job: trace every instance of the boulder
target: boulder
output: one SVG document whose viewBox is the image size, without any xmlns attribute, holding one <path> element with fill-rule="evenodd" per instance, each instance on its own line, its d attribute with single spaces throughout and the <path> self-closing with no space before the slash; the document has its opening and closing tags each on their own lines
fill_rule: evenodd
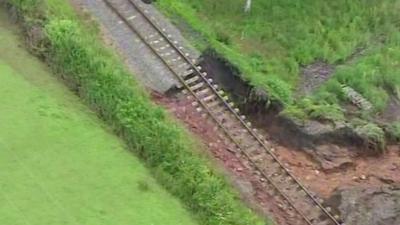
<svg viewBox="0 0 400 225">
<path fill-rule="evenodd" d="M 351 157 L 351 152 L 346 148 L 331 144 L 324 144 L 326 145 L 321 145 L 314 147 L 316 148 L 312 150 L 310 149 L 306 149 L 306 152 L 313 156 L 314 160 L 316 160 L 320 165 L 322 169 L 326 171 L 330 171 L 349 167 L 353 165 L 353 161 Z"/>
<path fill-rule="evenodd" d="M 365 188 L 360 187 L 345 189 L 343 189 L 336 191 L 329 201 L 332 205 L 336 207 L 345 223 L 349 225 L 396 225 L 400 224 L 400 186 L 389 186 L 385 187 Z"/>
</svg>

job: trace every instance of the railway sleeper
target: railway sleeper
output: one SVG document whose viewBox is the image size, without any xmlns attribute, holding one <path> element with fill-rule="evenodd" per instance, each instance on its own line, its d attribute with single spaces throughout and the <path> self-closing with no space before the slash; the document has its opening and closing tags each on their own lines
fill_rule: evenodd
<svg viewBox="0 0 400 225">
<path fill-rule="evenodd" d="M 229 111 L 225 108 L 227 107 L 221 106 L 220 107 L 214 108 L 213 113 L 214 117 L 219 121 L 223 121 L 229 119 Z"/>
<path fill-rule="evenodd" d="M 210 94 L 212 95 L 209 95 L 201 99 L 205 102 L 207 102 L 217 99 L 217 96 L 214 94 Z"/>
<path fill-rule="evenodd" d="M 185 83 L 190 86 L 191 85 L 195 82 L 199 81 L 200 77 L 198 76 L 192 76 L 192 77 L 185 80 Z M 193 70 L 188 70 L 190 71 L 187 71 L 183 74 L 181 75 L 184 77 L 186 77 L 192 74 L 193 72 Z"/>
<path fill-rule="evenodd" d="M 221 105 L 222 102 L 218 100 L 217 100 L 207 103 L 206 104 L 209 109 L 213 111 L 214 108 L 220 105 Z"/>
<path fill-rule="evenodd" d="M 209 95 L 207 94 L 211 93 L 211 89 L 207 88 L 205 89 L 203 89 L 199 91 L 195 92 L 196 96 L 200 98 L 202 98 L 204 96 Z"/>
<path fill-rule="evenodd" d="M 200 82 L 192 86 L 190 86 L 190 89 L 193 91 L 195 91 L 199 89 L 204 86 L 204 82 Z"/>
</svg>

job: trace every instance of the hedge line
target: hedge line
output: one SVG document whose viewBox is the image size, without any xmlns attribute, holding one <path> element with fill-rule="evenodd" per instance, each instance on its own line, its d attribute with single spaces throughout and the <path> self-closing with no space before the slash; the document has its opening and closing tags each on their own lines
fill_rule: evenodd
<svg viewBox="0 0 400 225">
<path fill-rule="evenodd" d="M 63 7 L 58 6 L 56 10 L 42 10 L 47 6 L 59 0 L 45 0 L 40 3 L 41 8 L 36 0 L 10 0 L 9 4 L 18 10 L 25 23 L 35 21 L 35 24 L 43 28 L 45 38 L 40 44 L 45 47 L 44 56 L 56 73 L 66 80 L 71 87 L 108 123 L 121 135 L 132 150 L 148 163 L 149 167 L 155 171 L 159 180 L 169 191 L 182 200 L 199 220 L 202 224 L 219 225 L 246 225 L 263 224 L 264 222 L 250 210 L 241 203 L 236 192 L 229 186 L 222 176 L 214 172 L 208 164 L 205 158 L 195 153 L 191 142 L 187 140 L 188 136 L 180 126 L 171 121 L 163 110 L 153 104 L 147 94 L 132 80 L 131 76 L 111 53 L 104 49 L 96 36 L 86 30 L 79 19 L 56 16 L 69 14 L 61 11 Z M 60 5 L 66 4 L 60 1 Z"/>
</svg>

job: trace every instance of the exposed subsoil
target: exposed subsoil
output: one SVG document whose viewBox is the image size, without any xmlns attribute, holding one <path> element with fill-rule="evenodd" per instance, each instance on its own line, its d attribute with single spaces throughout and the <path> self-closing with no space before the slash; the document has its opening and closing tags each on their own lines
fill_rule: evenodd
<svg viewBox="0 0 400 225">
<path fill-rule="evenodd" d="M 323 170 L 319 162 L 317 162 L 305 152 L 298 149 L 283 146 L 276 143 L 272 144 L 276 154 L 293 173 L 296 176 L 313 192 L 324 198 L 328 199 L 337 188 L 350 187 L 379 187 L 393 184 L 400 183 L 400 146 L 390 146 L 385 154 L 379 157 L 367 157 L 351 156 L 352 164 L 344 168 L 337 168 L 333 170 Z M 232 175 L 231 178 L 241 192 L 246 201 L 262 214 L 273 217 L 278 224 L 293 224 L 284 209 L 280 208 L 278 203 L 263 189 L 258 177 L 254 173 L 253 169 L 241 163 L 238 155 L 233 152 L 233 147 L 226 143 L 220 131 L 216 130 L 215 126 L 212 122 L 201 116 L 191 104 L 192 101 L 182 97 L 168 97 L 164 95 L 153 93 L 153 97 L 154 101 L 168 109 L 176 118 L 184 122 L 188 129 L 201 139 L 209 153 Z"/>
<path fill-rule="evenodd" d="M 217 163 L 223 167 L 231 181 L 240 191 L 245 201 L 249 203 L 254 209 L 264 216 L 272 218 L 280 225 L 287 225 L 294 224 L 296 220 L 294 218 L 288 217 L 287 210 L 281 207 L 283 205 L 268 194 L 265 190 L 257 175 L 254 174 L 254 170 L 247 165 L 242 164 L 239 156 L 234 153 L 234 147 L 227 143 L 221 132 L 217 130 L 212 122 L 201 116 L 191 104 L 192 101 L 183 97 L 169 97 L 153 92 L 152 97 L 155 102 L 163 106 L 178 119 L 183 122 L 190 131 L 200 138 L 203 143 L 205 148 L 212 157 L 216 159 Z"/>
<path fill-rule="evenodd" d="M 277 155 L 282 159 L 293 173 L 302 180 L 305 185 L 324 198 L 329 198 L 335 189 L 345 187 L 353 187 L 357 186 L 362 187 L 372 187 L 396 184 L 400 183 L 400 146 L 390 146 L 385 154 L 379 157 L 352 157 L 353 164 L 347 168 L 337 169 L 333 171 L 324 171 L 319 164 L 311 159 L 308 154 L 294 149 L 290 149 L 277 145 L 276 150 Z"/>
</svg>

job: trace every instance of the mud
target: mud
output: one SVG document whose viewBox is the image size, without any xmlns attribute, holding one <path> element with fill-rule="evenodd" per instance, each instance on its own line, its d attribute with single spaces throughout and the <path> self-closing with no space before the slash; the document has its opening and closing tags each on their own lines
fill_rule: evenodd
<svg viewBox="0 0 400 225">
<path fill-rule="evenodd" d="M 224 91 L 229 92 L 231 97 L 241 110 L 270 142 L 277 156 L 294 175 L 313 192 L 326 200 L 339 188 L 363 188 L 380 187 L 395 184 L 400 184 L 400 151 L 399 146 L 389 146 L 385 154 L 371 157 L 359 153 L 367 150 L 363 144 L 363 140 L 344 124 L 334 124 L 309 121 L 303 125 L 279 115 L 281 108 L 278 104 L 271 103 L 267 108 L 268 97 L 265 93 L 252 90 L 250 85 L 241 79 L 237 70 L 217 55 L 211 51 L 206 51 L 202 56 L 201 65 L 209 75 Z M 263 189 L 258 182 L 257 176 L 252 173 L 252 169 L 240 163 L 239 158 L 229 149 L 231 148 L 218 131 L 214 129 L 214 125 L 200 116 L 186 99 L 175 98 L 177 90 L 173 90 L 170 97 L 158 96 L 157 102 L 168 108 L 178 119 L 183 121 L 193 133 L 200 137 L 213 157 L 217 158 L 219 163 L 230 173 L 231 179 L 250 205 L 254 205 L 264 215 L 271 215 L 280 224 L 292 224 L 286 217 L 284 210 L 279 209 L 278 204 Z M 256 93 L 256 98 L 252 96 Z"/>
<path fill-rule="evenodd" d="M 325 170 L 307 154 L 301 151 L 297 151 L 281 146 L 276 146 L 276 151 L 280 158 L 293 173 L 293 174 L 301 179 L 303 183 L 313 191 L 317 193 L 324 198 L 329 198 L 336 189 L 346 187 L 379 187 L 390 184 L 400 184 L 400 146 L 390 146 L 387 151 L 387 153 L 379 157 L 362 157 L 350 156 L 352 162 L 351 166 L 334 170 Z"/>
<path fill-rule="evenodd" d="M 358 146 L 364 146 L 364 140 L 360 137 L 349 127 L 344 124 L 335 124 L 316 121 L 307 121 L 304 123 L 299 123 L 281 115 L 282 106 L 276 102 L 270 102 L 267 94 L 263 91 L 252 88 L 252 86 L 241 78 L 238 70 L 228 62 L 212 50 L 206 50 L 202 55 L 200 64 L 212 79 L 227 93 L 240 109 L 251 121 L 259 129 L 266 130 L 270 138 L 274 139 L 287 147 L 305 149 L 315 149 L 318 145 L 331 144 L 348 147 L 349 149 L 356 150 Z M 319 63 L 308 68 L 310 75 L 312 71 L 323 74 L 327 78 L 333 71 L 333 67 L 323 63 Z"/>
<path fill-rule="evenodd" d="M 400 146 L 390 146 L 385 154 L 379 157 L 360 157 L 354 154 L 350 151 L 348 155 L 343 152 L 350 150 L 343 148 L 337 148 L 339 155 L 344 154 L 344 166 L 335 169 L 325 168 L 308 153 L 297 148 L 289 148 L 272 141 L 271 144 L 277 156 L 294 175 L 310 190 L 325 199 L 330 198 L 335 191 L 340 188 L 365 187 L 380 187 L 395 184 L 400 184 Z M 234 154 L 233 148 L 225 139 L 212 122 L 201 116 L 191 104 L 191 100 L 180 97 L 176 97 L 176 93 L 169 97 L 154 93 L 153 98 L 155 102 L 168 109 L 173 116 L 184 123 L 188 129 L 198 137 L 204 145 L 204 149 L 210 157 L 216 159 L 215 163 L 221 166 L 228 176 L 230 180 L 240 191 L 245 201 L 261 214 L 275 219 L 278 224 L 293 224 L 285 210 L 279 207 L 280 204 L 271 197 L 259 181 L 252 168 L 242 163 L 238 155 Z M 323 153 L 320 157 L 324 157 Z"/>
<path fill-rule="evenodd" d="M 240 157 L 232 151 L 234 148 L 215 127 L 213 123 L 200 115 L 191 104 L 192 101 L 181 96 L 177 97 L 167 97 L 154 92 L 152 95 L 154 101 L 158 104 L 164 107 L 177 119 L 183 122 L 188 129 L 200 139 L 203 144 L 205 152 L 215 164 L 222 168 L 222 170 L 227 176 L 231 182 L 240 192 L 244 201 L 248 203 L 252 208 L 267 218 L 273 218 L 277 224 L 284 225 L 296 224 L 296 220 L 290 216 L 286 210 L 280 206 L 284 205 L 278 201 L 267 192 L 259 178 L 255 173 L 254 169 L 247 165 L 242 163 Z"/>
</svg>

